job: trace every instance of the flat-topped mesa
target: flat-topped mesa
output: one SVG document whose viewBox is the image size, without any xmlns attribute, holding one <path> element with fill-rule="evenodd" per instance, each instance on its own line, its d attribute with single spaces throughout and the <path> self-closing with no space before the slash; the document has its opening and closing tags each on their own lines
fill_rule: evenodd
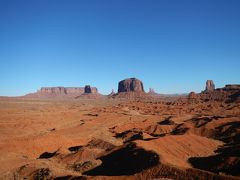
<svg viewBox="0 0 240 180">
<path fill-rule="evenodd" d="M 208 80 L 207 79 L 206 84 L 205 92 L 210 92 L 215 90 L 215 85 L 213 81 L 214 80 Z"/>
<path fill-rule="evenodd" d="M 66 87 L 68 88 L 64 87 L 42 87 L 41 89 L 37 91 L 37 93 L 42 94 L 51 94 L 60 95 L 75 94 L 80 94 L 84 93 L 84 92 L 83 88 L 79 87 Z"/>
<path fill-rule="evenodd" d="M 92 87 L 88 85 L 84 87 L 60 87 L 62 86 L 56 87 L 43 87 L 35 93 L 31 93 L 24 96 L 24 97 L 35 98 L 74 98 L 79 96 L 85 93 L 90 94 L 98 94 L 97 88 L 96 87 Z"/>
<path fill-rule="evenodd" d="M 119 82 L 118 87 L 118 93 L 125 92 L 144 92 L 144 89 L 142 81 L 139 80 L 135 78 L 128 78 L 130 79 L 126 79 Z"/>
<path fill-rule="evenodd" d="M 89 85 L 84 86 L 86 87 L 43 87 L 39 90 L 37 91 L 38 93 L 55 94 L 67 94 L 65 95 L 72 94 L 77 94 L 90 93 L 94 93 L 92 94 L 98 93 L 97 89 L 96 87 L 92 87 Z"/>
</svg>

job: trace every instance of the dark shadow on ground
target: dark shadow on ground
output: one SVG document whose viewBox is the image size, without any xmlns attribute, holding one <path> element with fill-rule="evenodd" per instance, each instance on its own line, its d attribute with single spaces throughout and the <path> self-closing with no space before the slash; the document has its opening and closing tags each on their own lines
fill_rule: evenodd
<svg viewBox="0 0 240 180">
<path fill-rule="evenodd" d="M 155 153 L 151 151 L 147 151 L 141 148 L 137 147 L 135 143 L 131 142 L 112 152 L 104 156 L 99 158 L 102 162 L 102 164 L 94 169 L 89 171 L 85 173 L 86 175 L 97 176 L 115 176 L 128 175 L 132 175 L 159 164 L 159 156 Z"/>
</svg>

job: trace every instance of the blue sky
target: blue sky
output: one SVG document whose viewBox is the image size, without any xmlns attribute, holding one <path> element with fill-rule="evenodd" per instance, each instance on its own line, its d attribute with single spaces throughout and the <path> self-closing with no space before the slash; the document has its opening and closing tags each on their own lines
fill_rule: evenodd
<svg viewBox="0 0 240 180">
<path fill-rule="evenodd" d="M 240 83 L 240 0 L 108 0 L 14 0 L 0 0 L 0 95 L 16 96 L 35 91 L 43 86 L 82 86 L 89 84 L 98 88 L 101 93 L 108 94 L 113 87 L 116 91 L 118 81 L 130 77 L 137 77 L 143 81 L 147 91 L 150 86 L 160 93 L 183 93 L 193 91 L 199 92 L 204 88 L 206 79 L 213 79 L 217 87 L 221 87 L 228 83 Z"/>
</svg>

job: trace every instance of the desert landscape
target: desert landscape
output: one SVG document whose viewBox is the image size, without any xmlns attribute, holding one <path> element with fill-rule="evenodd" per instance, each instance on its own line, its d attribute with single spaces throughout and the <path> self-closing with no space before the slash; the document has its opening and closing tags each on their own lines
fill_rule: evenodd
<svg viewBox="0 0 240 180">
<path fill-rule="evenodd" d="M 162 179 L 240 179 L 240 138 L 240 85 L 226 85 L 225 87 L 216 89 L 213 81 L 207 80 L 205 89 L 200 93 L 191 92 L 187 95 L 165 96 L 157 93 L 151 88 L 149 92 L 145 92 L 143 82 L 135 78 L 131 78 L 119 81 L 118 92 L 105 96 L 98 93 L 97 88 L 87 85 L 81 88 L 51 87 L 42 88 L 36 92 L 20 97 L 1 97 L 0 102 L 0 164 L 0 179 Z"/>
<path fill-rule="evenodd" d="M 0 0 L 0 180 L 240 180 L 240 0 Z"/>
</svg>

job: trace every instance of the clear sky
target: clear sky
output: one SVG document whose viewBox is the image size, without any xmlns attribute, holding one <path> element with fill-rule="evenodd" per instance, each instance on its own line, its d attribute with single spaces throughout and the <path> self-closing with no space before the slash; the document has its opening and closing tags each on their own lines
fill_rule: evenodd
<svg viewBox="0 0 240 180">
<path fill-rule="evenodd" d="M 100 93 L 108 94 L 113 87 L 116 91 L 118 81 L 130 77 L 137 77 L 143 81 L 147 91 L 150 86 L 160 93 L 183 93 L 193 91 L 199 92 L 204 88 L 206 79 L 213 79 L 217 87 L 221 87 L 228 83 L 240 83 L 240 0 L 234 0 L 98 0 L 0 0 L 0 95 L 7 95 L 11 96 L 20 95 L 35 91 L 43 86 L 82 86 L 89 84 L 98 88 Z"/>
</svg>

